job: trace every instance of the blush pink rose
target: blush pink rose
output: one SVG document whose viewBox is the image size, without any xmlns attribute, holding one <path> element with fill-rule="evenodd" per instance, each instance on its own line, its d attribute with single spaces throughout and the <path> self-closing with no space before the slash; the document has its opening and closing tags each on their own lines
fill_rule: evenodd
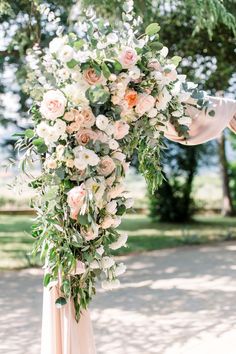
<svg viewBox="0 0 236 354">
<path fill-rule="evenodd" d="M 71 218 L 76 220 L 79 212 L 83 204 L 86 193 L 86 192 L 83 185 L 82 185 L 72 188 L 68 193 L 67 202 L 71 210 Z"/>
<path fill-rule="evenodd" d="M 103 80 L 102 74 L 97 74 L 95 70 L 93 68 L 89 68 L 85 70 L 84 69 L 83 76 L 84 80 L 90 85 L 93 85 L 101 83 Z"/>
<path fill-rule="evenodd" d="M 79 144 L 84 145 L 88 144 L 91 141 L 95 141 L 97 137 L 96 133 L 90 129 L 88 129 L 84 128 L 84 129 L 79 130 L 76 135 L 76 140 L 77 140 Z"/>
<path fill-rule="evenodd" d="M 138 60 L 138 56 L 136 50 L 130 47 L 127 47 L 122 50 L 122 51 L 119 58 L 119 62 L 120 62 L 123 68 L 127 69 L 132 67 L 136 64 Z"/>
<path fill-rule="evenodd" d="M 114 133 L 114 137 L 115 139 L 119 140 L 125 137 L 129 132 L 129 126 L 126 122 L 119 120 L 120 121 L 116 121 L 114 125 L 115 130 Z"/>
<path fill-rule="evenodd" d="M 148 112 L 154 107 L 155 103 L 155 98 L 151 95 L 144 93 L 138 95 L 138 98 L 135 110 L 138 115 L 141 116 Z"/>
<path fill-rule="evenodd" d="M 116 166 L 112 158 L 108 156 L 103 156 L 105 157 L 102 157 L 99 164 L 97 169 L 99 174 L 104 175 L 102 176 L 107 176 L 111 174 L 114 170 Z"/>
<path fill-rule="evenodd" d="M 65 107 L 67 102 L 66 98 L 62 92 L 58 90 L 49 90 L 43 95 L 43 99 L 41 103 L 40 110 L 40 112 L 44 118 L 51 120 L 54 120 L 59 117 L 63 116 L 63 115 L 65 111 Z"/>
<path fill-rule="evenodd" d="M 81 127 L 86 128 L 91 128 L 95 123 L 95 117 L 91 109 L 89 108 L 83 108 L 80 113 L 82 116 L 83 117 L 83 121 L 81 123 Z"/>
</svg>

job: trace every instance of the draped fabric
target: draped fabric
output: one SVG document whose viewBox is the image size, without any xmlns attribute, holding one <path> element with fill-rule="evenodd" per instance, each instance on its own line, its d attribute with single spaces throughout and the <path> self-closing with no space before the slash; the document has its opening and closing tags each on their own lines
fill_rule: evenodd
<svg viewBox="0 0 236 354">
<path fill-rule="evenodd" d="M 43 310 L 42 335 L 41 354 L 96 354 L 96 351 L 94 342 L 92 326 L 90 318 L 89 311 L 84 311 L 81 316 L 80 320 L 77 324 L 75 317 L 73 302 L 68 303 L 59 309 L 55 306 L 55 302 L 58 297 L 58 289 L 55 285 L 51 290 L 44 288 Z"/>
<path fill-rule="evenodd" d="M 79 322 L 75 322 L 73 302 L 71 302 L 60 309 L 56 309 L 55 302 L 58 297 L 58 287 L 55 286 L 51 290 L 44 288 L 43 316 L 42 335 L 42 343 L 41 354 L 96 354 L 92 328 L 90 317 L 88 311 L 84 311 Z M 224 98 L 219 98 L 209 97 L 210 107 L 207 111 L 214 110 L 215 114 L 214 118 L 205 112 L 189 106 L 188 113 L 193 120 L 190 126 L 189 137 L 187 141 L 179 136 L 172 125 L 168 124 L 164 133 L 167 138 L 171 140 L 182 144 L 191 145 L 201 144 L 218 137 L 227 126 L 236 133 L 236 101 Z"/>
<path fill-rule="evenodd" d="M 183 137 L 179 137 L 173 126 L 169 122 L 164 132 L 166 138 L 173 141 L 183 144 L 188 145 L 196 145 L 201 144 L 218 137 L 221 133 L 226 127 L 230 128 L 236 134 L 236 101 L 231 99 L 216 97 L 208 97 L 210 106 L 207 112 L 214 110 L 215 114 L 214 116 L 211 116 L 203 110 L 203 111 L 197 109 L 191 106 L 188 107 L 188 112 L 189 116 L 193 119 L 192 123 L 189 128 L 189 137 L 186 141 Z"/>
</svg>

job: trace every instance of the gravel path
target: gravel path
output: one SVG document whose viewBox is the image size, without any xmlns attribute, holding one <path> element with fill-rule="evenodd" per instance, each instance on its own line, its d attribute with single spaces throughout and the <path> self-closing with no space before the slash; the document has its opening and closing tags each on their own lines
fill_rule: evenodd
<svg viewBox="0 0 236 354">
<path fill-rule="evenodd" d="M 226 243 L 215 246 L 183 248 L 151 252 L 123 258 L 129 268 L 123 279 L 121 289 L 111 292 L 100 291 L 92 305 L 91 311 L 98 350 L 98 354 L 210 354 L 236 354 L 236 243 Z M 0 274 L 0 354 L 39 354 L 42 292 L 41 280 L 42 276 L 41 271 L 33 269 L 16 272 L 5 272 Z"/>
</svg>

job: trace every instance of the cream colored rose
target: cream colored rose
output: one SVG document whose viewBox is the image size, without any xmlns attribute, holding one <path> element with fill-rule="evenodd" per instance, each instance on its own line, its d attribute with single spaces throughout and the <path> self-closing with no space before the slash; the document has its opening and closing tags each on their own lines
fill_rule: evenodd
<svg viewBox="0 0 236 354">
<path fill-rule="evenodd" d="M 41 101 L 40 112 L 44 118 L 51 120 L 54 120 L 59 117 L 63 116 L 65 109 L 65 108 L 67 101 L 64 95 L 61 91 L 57 90 L 49 90 L 44 94 L 42 102 Z"/>
<path fill-rule="evenodd" d="M 141 116 L 148 112 L 154 107 L 155 103 L 155 98 L 151 95 L 144 93 L 138 95 L 138 98 L 135 110 L 138 115 Z"/>
<path fill-rule="evenodd" d="M 107 176 L 111 174 L 114 170 L 116 166 L 112 158 L 108 156 L 103 156 L 105 157 L 102 157 L 99 164 L 98 165 L 97 169 L 98 173 L 104 176 Z"/>
</svg>

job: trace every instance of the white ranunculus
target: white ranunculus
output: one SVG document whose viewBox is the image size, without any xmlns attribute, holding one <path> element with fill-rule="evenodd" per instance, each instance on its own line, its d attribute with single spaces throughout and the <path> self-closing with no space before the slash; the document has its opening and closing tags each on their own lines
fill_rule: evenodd
<svg viewBox="0 0 236 354">
<path fill-rule="evenodd" d="M 49 50 L 51 54 L 57 54 L 61 49 L 64 45 L 65 43 L 65 39 L 63 38 L 57 37 L 53 39 L 49 44 Z"/>
<path fill-rule="evenodd" d="M 39 137 L 43 138 L 47 135 L 49 127 L 49 125 L 45 122 L 43 121 L 41 122 L 37 125 L 36 132 Z"/>
<path fill-rule="evenodd" d="M 106 132 L 109 136 L 110 135 L 114 134 L 115 129 L 113 124 L 111 123 L 110 122 L 106 128 Z"/>
<path fill-rule="evenodd" d="M 107 127 L 109 122 L 108 118 L 104 115 L 101 114 L 97 116 L 96 119 L 96 124 L 97 128 L 103 131 L 105 131 Z"/>
<path fill-rule="evenodd" d="M 96 166 L 99 162 L 100 160 L 97 154 L 93 151 L 89 149 L 85 148 L 83 148 L 79 150 L 76 148 L 73 150 L 75 154 L 75 161 L 74 159 L 75 167 L 79 168 L 77 169 L 82 169 L 86 168 L 89 164 L 89 166 Z M 80 168 L 83 167 L 85 167 L 84 168 Z"/>
<path fill-rule="evenodd" d="M 60 50 L 58 55 L 60 60 L 61 61 L 65 63 L 68 62 L 72 60 L 74 55 L 74 51 L 72 47 L 68 45 L 64 45 Z"/>
<path fill-rule="evenodd" d="M 117 203 L 116 201 L 112 201 L 108 203 L 107 203 L 106 207 L 106 211 L 111 214 L 116 214 L 117 210 Z"/>
<path fill-rule="evenodd" d="M 58 119 L 54 125 L 53 128 L 57 131 L 60 136 L 64 134 L 65 134 L 66 128 L 66 122 L 61 120 L 62 119 Z"/>
<path fill-rule="evenodd" d="M 113 267 L 115 263 L 114 259 L 108 256 L 104 256 L 106 257 L 103 257 L 101 261 L 102 267 L 104 269 L 108 269 L 112 267 L 112 265 Z"/>
<path fill-rule="evenodd" d="M 115 275 L 118 276 L 119 276 L 125 273 L 126 269 L 126 265 L 123 263 L 119 263 L 121 264 L 118 264 L 115 270 Z"/>
</svg>

